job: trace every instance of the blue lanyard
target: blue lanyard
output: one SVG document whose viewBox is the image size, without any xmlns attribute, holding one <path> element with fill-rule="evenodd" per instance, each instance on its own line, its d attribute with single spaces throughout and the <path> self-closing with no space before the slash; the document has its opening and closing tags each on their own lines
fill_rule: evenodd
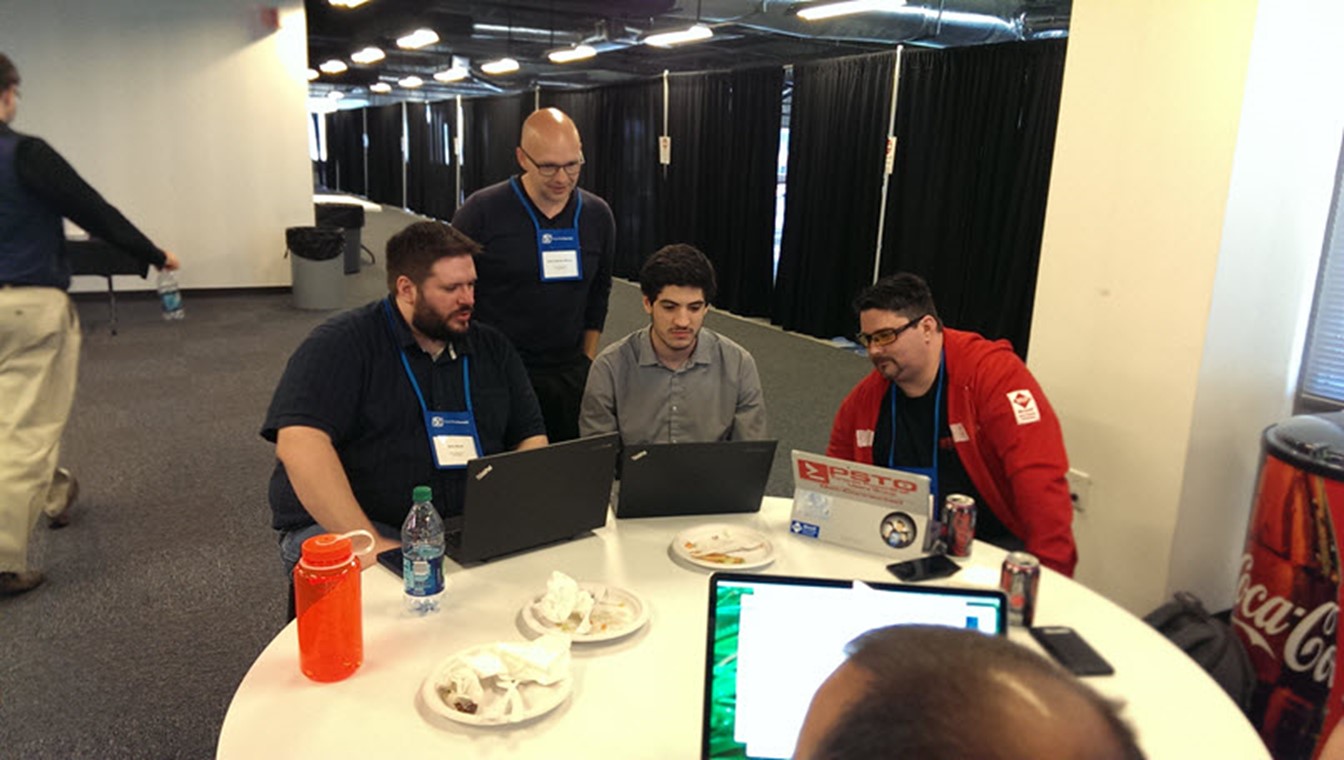
<svg viewBox="0 0 1344 760">
<path fill-rule="evenodd" d="M 941 402 L 944 380 L 945 360 L 940 356 L 940 364 L 936 382 L 935 402 L 933 428 L 932 468 L 906 468 L 914 471 L 931 470 L 931 489 L 936 499 L 939 490 L 938 472 L 939 468 L 939 450 Z M 888 456 L 888 468 L 896 469 L 895 461 L 896 435 L 898 423 L 896 398 L 899 393 L 899 387 L 892 382 L 890 396 L 890 406 L 891 422 L 890 445 Z"/>
<path fill-rule="evenodd" d="M 510 183 L 512 188 L 534 224 L 534 229 L 539 236 L 541 228 L 537 215 L 533 210 L 532 205 L 525 196 L 516 177 L 510 177 Z M 573 191 L 576 198 L 576 206 L 572 228 L 575 235 L 576 246 L 579 240 L 579 222 L 582 209 L 582 194 L 577 187 Z"/>
<path fill-rule="evenodd" d="M 418 383 L 411 369 L 404 349 L 398 346 L 398 351 L 402 365 L 415 393 L 423 413 L 427 415 L 429 411 Z M 462 357 L 462 368 L 464 392 L 466 401 L 466 412 L 474 417 L 468 370 L 469 357 L 465 353 Z M 397 344 L 396 333 L 389 300 L 383 300 L 384 312 L 388 322 L 389 328 L 394 344 Z"/>
</svg>

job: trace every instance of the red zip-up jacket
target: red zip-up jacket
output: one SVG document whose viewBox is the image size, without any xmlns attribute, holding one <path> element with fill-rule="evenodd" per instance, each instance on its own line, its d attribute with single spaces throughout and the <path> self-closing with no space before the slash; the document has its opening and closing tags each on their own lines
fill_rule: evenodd
<svg viewBox="0 0 1344 760">
<path fill-rule="evenodd" d="M 1072 532 L 1072 506 L 1066 479 L 1068 463 L 1059 422 L 1042 390 L 1006 340 L 991 341 L 971 332 L 943 329 L 948 420 L 956 452 L 984 503 L 1046 566 L 1071 577 L 1078 558 Z M 834 419 L 827 455 L 872 465 L 874 431 L 890 381 L 874 370 L 854 387 L 842 403 Z"/>
</svg>

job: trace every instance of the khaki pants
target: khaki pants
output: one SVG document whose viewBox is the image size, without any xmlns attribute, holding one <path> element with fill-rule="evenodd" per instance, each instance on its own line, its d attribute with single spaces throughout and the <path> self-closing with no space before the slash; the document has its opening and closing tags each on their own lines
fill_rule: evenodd
<svg viewBox="0 0 1344 760">
<path fill-rule="evenodd" d="M 27 570 L 29 536 L 42 511 L 51 514 L 59 509 L 70 484 L 54 480 L 62 435 L 71 409 L 76 385 L 81 335 L 77 313 L 66 293 L 53 287 L 0 287 L 0 573 Z"/>
</svg>

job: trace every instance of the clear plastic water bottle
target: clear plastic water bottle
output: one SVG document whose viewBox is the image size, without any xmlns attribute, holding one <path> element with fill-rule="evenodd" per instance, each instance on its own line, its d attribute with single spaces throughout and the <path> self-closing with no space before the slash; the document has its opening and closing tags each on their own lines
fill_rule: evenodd
<svg viewBox="0 0 1344 760">
<path fill-rule="evenodd" d="M 445 549 L 445 535 L 444 522 L 432 504 L 432 490 L 424 485 L 413 489 L 413 504 L 402 526 L 403 573 L 406 609 L 414 613 L 423 614 L 437 611 L 445 589 L 443 564 Z"/>
<path fill-rule="evenodd" d="M 179 285 L 175 276 L 172 272 L 165 269 L 160 269 L 157 278 L 157 290 L 161 303 L 163 319 L 168 320 L 180 320 L 184 318 L 185 314 Z"/>
</svg>

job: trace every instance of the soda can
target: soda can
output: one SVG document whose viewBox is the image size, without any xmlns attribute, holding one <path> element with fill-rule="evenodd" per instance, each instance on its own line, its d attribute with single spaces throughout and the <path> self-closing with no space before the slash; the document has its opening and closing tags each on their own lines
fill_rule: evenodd
<svg viewBox="0 0 1344 760">
<path fill-rule="evenodd" d="M 1000 580 L 1000 588 L 1005 591 L 1008 598 L 1008 618 L 1011 625 L 1030 627 L 1033 623 L 1040 577 L 1040 562 L 1033 554 L 1020 551 L 1009 552 L 1002 565 Z"/>
<path fill-rule="evenodd" d="M 965 558 L 971 556 L 976 524 L 976 506 L 974 498 L 960 494 L 949 494 L 945 501 L 943 517 L 945 521 L 947 552 L 948 556 Z"/>
</svg>

